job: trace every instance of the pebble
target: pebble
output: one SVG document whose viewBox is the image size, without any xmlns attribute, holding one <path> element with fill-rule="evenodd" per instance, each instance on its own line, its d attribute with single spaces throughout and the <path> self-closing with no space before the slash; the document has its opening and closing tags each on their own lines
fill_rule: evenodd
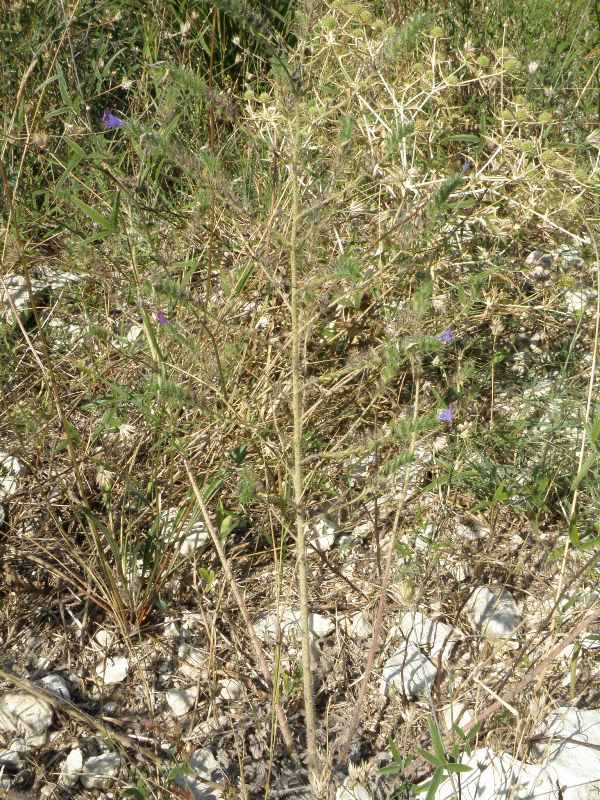
<svg viewBox="0 0 600 800">
<path fill-rule="evenodd" d="M 11 475 L 21 476 L 27 473 L 27 467 L 18 458 L 0 450 L 0 469 Z"/>
<path fill-rule="evenodd" d="M 179 647 L 178 654 L 181 661 L 177 670 L 190 679 L 195 681 L 207 674 L 207 652 L 202 649 L 184 644 Z"/>
<path fill-rule="evenodd" d="M 405 637 L 407 641 L 419 647 L 427 650 L 432 660 L 435 661 L 441 652 L 443 663 L 447 663 L 456 645 L 463 637 L 462 633 L 454 627 L 440 621 L 430 619 L 417 611 L 409 611 L 403 615 L 397 628 L 392 628 L 392 636 L 397 630 Z"/>
<path fill-rule="evenodd" d="M 196 686 L 191 686 L 185 689 L 174 689 L 166 692 L 166 701 L 174 715 L 177 717 L 183 716 L 189 712 L 196 702 L 198 691 Z"/>
<path fill-rule="evenodd" d="M 83 763 L 83 755 L 81 749 L 78 747 L 72 749 L 63 763 L 61 767 L 58 781 L 59 785 L 66 788 L 72 787 L 80 779 Z"/>
<path fill-rule="evenodd" d="M 236 679 L 230 678 L 231 679 L 226 679 L 220 682 L 220 691 L 219 696 L 226 701 L 237 701 L 242 697 L 243 691 L 243 684 Z"/>
<path fill-rule="evenodd" d="M 22 768 L 23 764 L 21 756 L 29 750 L 27 743 L 22 738 L 17 738 L 10 743 L 7 749 L 0 751 L 0 774 L 2 771 L 1 766 L 7 766 L 17 770 Z"/>
<path fill-rule="evenodd" d="M 116 635 L 110 630 L 103 628 L 99 628 L 91 639 L 90 642 L 90 646 L 95 650 L 107 654 L 116 641 Z"/>
<path fill-rule="evenodd" d="M 186 557 L 207 546 L 210 541 L 210 534 L 203 521 L 192 521 L 188 514 L 187 518 L 183 509 L 170 508 L 161 513 L 161 534 L 166 539 L 171 539 L 176 542 L 180 555 Z"/>
<path fill-rule="evenodd" d="M 129 662 L 127 658 L 123 656 L 118 656 L 114 657 L 109 657 L 99 662 L 96 668 L 96 675 L 103 681 L 104 685 L 112 685 L 120 683 L 127 677 L 129 670 Z"/>
<path fill-rule="evenodd" d="M 48 703 L 30 694 L 23 692 L 15 692 L 3 695 L 0 699 L 0 731 L 7 733 L 15 733 L 24 737 L 29 743 L 38 742 L 40 738 L 45 738 L 48 729 L 51 725 L 53 720 L 53 712 Z"/>
<path fill-rule="evenodd" d="M 528 764 L 520 761 L 507 754 L 498 755 L 488 748 L 481 748 L 460 759 L 460 763 L 470 768 L 470 771 L 452 776 L 443 782 L 434 795 L 435 800 L 450 800 L 458 795 L 463 800 L 498 800 L 498 798 L 514 798 L 514 800 L 559 800 L 562 796 L 558 785 L 556 772 L 549 766 Z"/>
<path fill-rule="evenodd" d="M 163 634 L 166 638 L 171 639 L 178 639 L 180 635 L 180 628 L 178 623 L 176 619 L 172 617 L 166 617 L 163 623 Z"/>
<path fill-rule="evenodd" d="M 462 539 L 473 542 L 478 542 L 488 537 L 490 533 L 490 529 L 483 522 L 471 517 L 462 517 L 457 522 L 455 526 L 455 534 Z"/>
<path fill-rule="evenodd" d="M 61 675 L 55 674 L 49 674 L 42 678 L 39 682 L 45 689 L 69 701 L 71 700 L 71 693 L 67 682 Z"/>
<path fill-rule="evenodd" d="M 471 595 L 466 605 L 466 609 L 474 628 L 488 639 L 492 640 L 498 638 L 511 637 L 517 630 L 521 622 L 521 617 L 514 599 L 511 593 L 501 587 L 492 587 L 484 586 L 476 589 Z"/>
<path fill-rule="evenodd" d="M 88 758 L 83 765 L 81 771 L 80 780 L 83 786 L 88 789 L 98 789 L 105 790 L 112 784 L 119 773 L 121 768 L 121 759 L 119 755 L 115 753 L 105 753 L 101 755 Z"/>
<path fill-rule="evenodd" d="M 595 299 L 595 290 L 582 288 L 582 289 L 570 290 L 565 293 L 564 298 L 566 309 L 571 313 L 583 312 Z"/>
<path fill-rule="evenodd" d="M 194 751 L 190 759 L 191 774 L 180 775 L 175 780 L 175 784 L 182 789 L 191 800 L 220 800 L 222 793 L 218 788 L 210 784 L 220 781 L 225 777 L 212 753 L 207 748 Z"/>
<path fill-rule="evenodd" d="M 296 609 L 284 608 L 279 615 L 274 611 L 267 614 L 257 621 L 254 626 L 256 634 L 264 643 L 272 643 L 277 641 L 279 628 L 280 626 L 283 639 L 297 639 L 301 636 L 300 611 Z M 309 631 L 317 638 L 323 638 L 335 630 L 335 622 L 328 617 L 317 613 L 310 613 L 309 618 Z"/>
<path fill-rule="evenodd" d="M 332 548 L 335 542 L 338 529 L 336 524 L 325 515 L 310 523 L 307 537 L 310 543 L 320 552 L 327 552 Z"/>
<path fill-rule="evenodd" d="M 364 640 L 370 638 L 374 629 L 364 611 L 360 611 L 352 617 L 351 630 L 352 635 L 360 640 Z"/>
<path fill-rule="evenodd" d="M 382 695 L 388 696 L 392 687 L 396 687 L 410 698 L 430 695 L 437 675 L 437 669 L 428 657 L 423 655 L 419 649 L 413 643 L 408 642 L 391 656 L 384 664 L 380 689 Z"/>
<path fill-rule="evenodd" d="M 336 800 L 372 800 L 372 794 L 361 784 L 357 784 L 347 779 L 342 786 L 337 789 L 335 796 Z"/>
</svg>

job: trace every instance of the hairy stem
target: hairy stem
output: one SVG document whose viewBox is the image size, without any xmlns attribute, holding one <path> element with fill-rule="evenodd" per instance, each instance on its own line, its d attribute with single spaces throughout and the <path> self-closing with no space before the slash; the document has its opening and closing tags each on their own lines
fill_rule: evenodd
<svg viewBox="0 0 600 800">
<path fill-rule="evenodd" d="M 308 763 L 311 782 L 318 772 L 318 762 L 316 744 L 316 727 L 313 680 L 310 645 L 308 587 L 306 556 L 304 505 L 303 496 L 304 486 L 302 456 L 303 417 L 303 368 L 300 351 L 301 325 L 300 294 L 298 279 L 300 255 L 298 236 L 298 228 L 300 213 L 300 190 L 298 168 L 300 144 L 300 132 L 299 111 L 296 107 L 293 120 L 292 143 L 292 207 L 290 253 L 291 321 L 291 350 L 293 437 L 293 475 L 296 533 L 296 549 L 302 633 L 302 654 L 303 686 Z"/>
</svg>

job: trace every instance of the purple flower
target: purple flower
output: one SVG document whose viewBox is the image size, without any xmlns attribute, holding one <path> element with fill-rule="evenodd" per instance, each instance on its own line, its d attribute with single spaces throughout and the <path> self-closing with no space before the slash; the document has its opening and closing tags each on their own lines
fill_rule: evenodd
<svg viewBox="0 0 600 800">
<path fill-rule="evenodd" d="M 162 310 L 161 310 L 156 313 L 156 319 L 159 325 L 165 325 L 169 323 L 169 321 L 166 316 Z"/>
<path fill-rule="evenodd" d="M 438 414 L 438 420 L 441 422 L 452 423 L 454 416 L 454 410 L 452 404 L 446 408 L 441 410 Z"/>
<path fill-rule="evenodd" d="M 125 124 L 124 120 L 120 118 L 113 114 L 109 109 L 105 109 L 101 119 L 105 127 L 108 129 L 120 128 Z"/>
<path fill-rule="evenodd" d="M 450 344 L 454 340 L 455 336 L 453 331 L 450 328 L 443 331 L 438 337 L 439 341 L 445 344 Z"/>
</svg>

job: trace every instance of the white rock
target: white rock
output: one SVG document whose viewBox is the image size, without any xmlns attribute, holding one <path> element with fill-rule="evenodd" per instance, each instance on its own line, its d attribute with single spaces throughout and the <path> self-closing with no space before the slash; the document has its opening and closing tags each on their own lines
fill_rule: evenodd
<svg viewBox="0 0 600 800">
<path fill-rule="evenodd" d="M 116 638 L 115 634 L 111 631 L 103 628 L 99 628 L 91 639 L 90 641 L 90 645 L 94 650 L 106 654 L 111 648 L 114 645 Z"/>
<path fill-rule="evenodd" d="M 24 737 L 27 741 L 31 742 L 32 738 L 45 735 L 53 720 L 53 713 L 49 704 L 44 701 L 24 692 L 15 692 L 3 695 L 0 699 L 0 731 L 8 733 L 15 733 Z"/>
<path fill-rule="evenodd" d="M 514 599 L 511 593 L 501 587 L 490 587 L 484 586 L 476 589 L 472 594 L 466 604 L 466 610 L 475 629 L 489 639 L 509 637 L 515 633 L 521 622 L 521 617 Z"/>
<path fill-rule="evenodd" d="M 567 311 L 574 313 L 584 311 L 595 299 L 595 290 L 582 288 L 580 289 L 567 291 L 564 296 L 565 304 Z"/>
<path fill-rule="evenodd" d="M 442 293 L 437 295 L 433 295 L 431 299 L 432 305 L 434 310 L 438 312 L 444 311 L 448 308 L 449 299 L 448 294 Z"/>
<path fill-rule="evenodd" d="M 11 475 L 20 476 L 26 474 L 27 468 L 18 458 L 0 450 L 0 469 Z"/>
<path fill-rule="evenodd" d="M 367 479 L 376 461 L 376 454 L 373 452 L 361 457 L 353 456 L 345 465 L 347 474 L 349 475 L 351 481 L 354 485 Z"/>
<path fill-rule="evenodd" d="M 126 337 L 128 342 L 132 343 L 136 341 L 142 333 L 144 329 L 142 325 L 137 324 L 133 324 L 127 332 Z"/>
<path fill-rule="evenodd" d="M 212 781 L 214 772 L 220 769 L 219 764 L 210 750 L 204 748 L 194 751 L 190 759 L 190 765 L 198 777 L 207 781 Z"/>
<path fill-rule="evenodd" d="M 462 519 L 458 520 L 455 526 L 455 535 L 468 541 L 478 542 L 488 537 L 490 533 L 490 528 L 477 519 L 470 517 L 463 517 Z"/>
<path fill-rule="evenodd" d="M 600 777 L 600 751 L 594 748 L 600 747 L 600 711 L 563 707 L 550 714 L 540 728 L 540 733 L 548 737 L 552 737 L 553 741 L 536 743 L 535 749 L 557 773 L 563 800 L 595 800 L 599 797 L 598 784 Z"/>
<path fill-rule="evenodd" d="M 191 555 L 197 551 L 205 548 L 210 541 L 210 534 L 203 521 L 197 521 L 190 527 L 189 531 L 179 545 L 179 552 L 183 557 Z"/>
<path fill-rule="evenodd" d="M 2 766 L 8 766 L 17 769 L 22 769 L 22 760 L 21 756 L 26 753 L 30 749 L 27 742 L 20 738 L 17 738 L 11 742 L 7 749 L 0 751 L 0 774 L 2 771 Z"/>
<path fill-rule="evenodd" d="M 163 634 L 166 638 L 171 639 L 177 639 L 180 634 L 180 630 L 179 625 L 176 619 L 171 617 L 166 617 L 163 623 Z"/>
<path fill-rule="evenodd" d="M 222 699 L 229 701 L 235 701 L 239 700 L 243 692 L 243 686 L 241 682 L 235 679 L 232 678 L 226 679 L 220 682 L 220 687 L 221 687 L 219 695 Z"/>
<path fill-rule="evenodd" d="M 55 674 L 49 674 L 42 678 L 39 682 L 45 689 L 67 700 L 71 700 L 70 690 L 67 682 L 61 675 Z"/>
<path fill-rule="evenodd" d="M 10 275 L 3 278 L 5 279 L 0 282 L 0 316 L 10 324 L 14 324 L 15 320 L 14 313 L 12 310 L 11 299 L 18 314 L 27 317 L 31 310 L 26 279 L 20 275 Z M 32 288 L 34 295 L 42 288 L 36 281 L 32 281 Z"/>
<path fill-rule="evenodd" d="M 182 614 L 182 627 L 183 631 L 192 633 L 204 630 L 204 618 L 202 614 L 185 609 Z"/>
<path fill-rule="evenodd" d="M 362 784 L 346 779 L 343 785 L 337 789 L 335 796 L 336 800 L 372 800 L 372 795 Z"/>
<path fill-rule="evenodd" d="M 180 646 L 178 653 L 180 660 L 178 671 L 183 674 L 191 680 L 196 680 L 207 675 L 207 663 L 208 655 L 206 651 L 200 648 L 190 646 L 185 644 Z"/>
<path fill-rule="evenodd" d="M 179 776 L 175 779 L 175 784 L 186 791 L 191 800 L 220 800 L 222 793 L 217 787 L 209 785 L 213 780 L 213 773 L 217 770 L 216 781 L 220 780 L 224 777 L 219 769 L 219 765 L 209 750 L 204 749 L 195 751 L 190 759 L 190 763 L 193 773 Z"/>
<path fill-rule="evenodd" d="M 257 636 L 265 643 L 273 643 L 277 640 L 280 626 L 283 639 L 297 639 L 301 636 L 300 613 L 297 609 L 284 608 L 279 615 L 274 611 L 267 614 L 255 623 L 254 627 Z M 323 638 L 332 632 L 335 628 L 335 623 L 329 617 L 316 613 L 309 613 L 309 631 L 318 638 Z"/>
<path fill-rule="evenodd" d="M 367 639 L 372 635 L 373 629 L 369 620 L 364 611 L 361 611 L 353 616 L 351 626 L 351 632 L 353 636 L 361 640 Z"/>
<path fill-rule="evenodd" d="M 202 520 L 195 521 L 189 516 L 185 517 L 184 513 L 181 509 L 171 508 L 164 511 L 161 515 L 161 533 L 164 538 L 172 540 L 176 545 L 181 555 L 185 557 L 191 555 L 197 551 L 205 548 L 210 543 L 210 534 Z"/>
<path fill-rule="evenodd" d="M 311 544 L 320 552 L 326 552 L 332 548 L 335 542 L 338 529 L 336 524 L 326 516 L 323 516 L 310 523 L 308 533 L 308 538 Z"/>
<path fill-rule="evenodd" d="M 8 499 L 19 491 L 18 477 L 13 475 L 0 475 L 0 499 Z"/>
<path fill-rule="evenodd" d="M 547 269 L 551 267 L 554 261 L 554 256 L 550 254 L 545 254 L 539 250 L 534 250 L 527 256 L 525 264 L 530 265 L 536 265 L 536 267 L 543 269 Z"/>
<path fill-rule="evenodd" d="M 271 315 L 266 314 L 259 316 L 255 324 L 255 330 L 261 332 L 267 329 L 271 323 Z"/>
<path fill-rule="evenodd" d="M 59 785 L 66 788 L 73 786 L 79 779 L 81 775 L 83 763 L 83 755 L 81 749 L 78 747 L 71 750 L 65 760 L 62 764 L 58 781 Z"/>
<path fill-rule="evenodd" d="M 456 562 L 451 561 L 444 563 L 449 572 L 457 582 L 462 583 L 469 579 L 472 575 L 472 569 L 468 563 L 460 561 Z"/>
<path fill-rule="evenodd" d="M 561 245 L 559 248 L 559 256 L 567 266 L 582 266 L 584 262 L 578 250 L 571 248 L 567 245 Z"/>
<path fill-rule="evenodd" d="M 113 685 L 121 682 L 127 677 L 129 670 L 129 662 L 127 658 L 123 656 L 118 656 L 114 657 L 109 657 L 99 662 L 96 668 L 96 674 L 102 680 L 105 685 Z"/>
<path fill-rule="evenodd" d="M 437 675 L 437 669 L 430 659 L 423 655 L 419 649 L 413 643 L 408 643 L 395 652 L 384 664 L 380 690 L 385 697 L 389 694 L 392 687 L 396 687 L 410 698 L 430 695 Z"/>
<path fill-rule="evenodd" d="M 461 757 L 460 763 L 471 768 L 470 772 L 453 775 L 441 784 L 435 795 L 435 800 L 450 800 L 458 795 L 463 800 L 496 800 L 503 798 L 514 800 L 558 800 L 560 796 L 556 780 L 557 776 L 552 768 L 542 765 L 534 765 L 521 762 L 507 754 L 495 755 L 489 748 L 481 748 L 470 755 Z"/>
<path fill-rule="evenodd" d="M 134 425 L 128 423 L 124 423 L 119 426 L 118 433 L 119 438 L 123 444 L 127 444 L 131 442 L 135 437 L 136 433 L 136 429 Z"/>
<path fill-rule="evenodd" d="M 447 663 L 455 646 L 463 637 L 461 632 L 454 627 L 440 621 L 430 619 L 417 611 L 409 611 L 402 616 L 398 629 L 408 642 L 426 650 L 434 663 L 441 652 L 443 663 Z M 391 634 L 397 632 L 393 628 Z"/>
<path fill-rule="evenodd" d="M 105 753 L 101 755 L 89 758 L 85 762 L 82 767 L 80 779 L 83 786 L 88 789 L 106 789 L 112 784 L 119 773 L 121 768 L 121 759 L 117 753 Z"/>
<path fill-rule="evenodd" d="M 198 694 L 198 690 L 196 686 L 192 686 L 185 689 L 174 689 L 166 692 L 166 700 L 171 710 L 176 717 L 183 716 L 189 712 L 195 704 Z"/>
<path fill-rule="evenodd" d="M 85 276 L 70 272 L 59 270 L 49 265 L 38 267 L 40 277 L 40 282 L 49 288 L 55 290 L 63 288 L 69 284 L 80 282 Z"/>
<path fill-rule="evenodd" d="M 449 731 L 456 725 L 463 730 L 473 721 L 474 717 L 472 712 L 464 703 L 456 701 L 449 704 L 442 709 L 442 712 L 446 726 Z"/>
</svg>

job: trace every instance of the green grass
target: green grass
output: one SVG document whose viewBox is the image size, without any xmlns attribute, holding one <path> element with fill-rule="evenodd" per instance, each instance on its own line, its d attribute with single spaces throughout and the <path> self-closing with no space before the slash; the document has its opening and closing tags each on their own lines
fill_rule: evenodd
<svg viewBox="0 0 600 800">
<path fill-rule="evenodd" d="M 161 508 L 195 506 L 183 461 L 191 465 L 253 614 L 296 597 L 294 520 L 334 506 L 341 528 L 352 533 L 375 498 L 383 508 L 379 523 L 362 545 L 372 606 L 380 596 L 375 553 L 394 528 L 398 559 L 392 562 L 391 593 L 407 590 L 417 604 L 436 600 L 450 622 L 459 614 L 465 588 L 448 579 L 447 559 L 470 559 L 475 575 L 504 582 L 523 597 L 596 586 L 597 571 L 580 572 L 598 546 L 598 406 L 595 389 L 595 298 L 582 315 L 568 310 L 565 297 L 571 290 L 598 290 L 600 75 L 600 10 L 591 0 L 424 3 L 308 2 L 264 12 L 241 3 L 107 1 L 99 4 L 79 0 L 64 10 L 61 4 L 13 3 L 0 22 L 6 77 L 2 85 L 2 274 L 39 279 L 43 265 L 80 276 L 60 290 L 36 294 L 36 312 L 0 327 L 0 375 L 3 391 L 0 443 L 30 467 L 3 533 L 7 571 L 54 598 L 71 587 L 104 620 L 134 638 L 169 615 L 227 592 L 218 561 L 210 550 L 191 562 L 158 534 Z M 309 554 L 308 605 L 346 610 L 365 602 L 339 578 L 347 551 L 329 553 L 331 571 Z M 473 553 L 452 534 L 452 519 L 463 511 L 481 516 L 492 528 L 492 540 Z M 38 602 L 35 595 L 12 596 L 9 578 L 0 588 L 4 616 L 18 619 Z M 424 556 L 411 544 L 423 521 L 439 515 L 441 537 Z M 422 716 L 395 744 L 398 762 L 415 755 L 413 730 L 428 731 Z M 302 671 L 298 661 L 283 671 L 282 704 L 294 699 Z M 292 336 L 296 336 L 303 410 L 292 403 Z M 544 279 L 524 259 L 534 249 L 557 255 Z M 297 259 L 298 324 L 292 329 L 290 262 Z M 341 709 L 353 708 L 355 684 L 331 691 Z M 107 132 L 100 119 L 108 107 L 125 125 Z M 576 248 L 581 261 L 558 255 L 560 248 Z M 437 415 L 450 406 L 455 418 L 446 424 Z M 293 471 L 294 442 L 304 475 Z M 363 478 L 351 477 L 358 462 L 367 464 Z M 349 669 L 354 682 L 363 672 L 364 662 Z M 447 345 L 438 336 L 448 328 L 455 336 Z M 29 522 L 41 535 L 22 535 Z"/>
</svg>

